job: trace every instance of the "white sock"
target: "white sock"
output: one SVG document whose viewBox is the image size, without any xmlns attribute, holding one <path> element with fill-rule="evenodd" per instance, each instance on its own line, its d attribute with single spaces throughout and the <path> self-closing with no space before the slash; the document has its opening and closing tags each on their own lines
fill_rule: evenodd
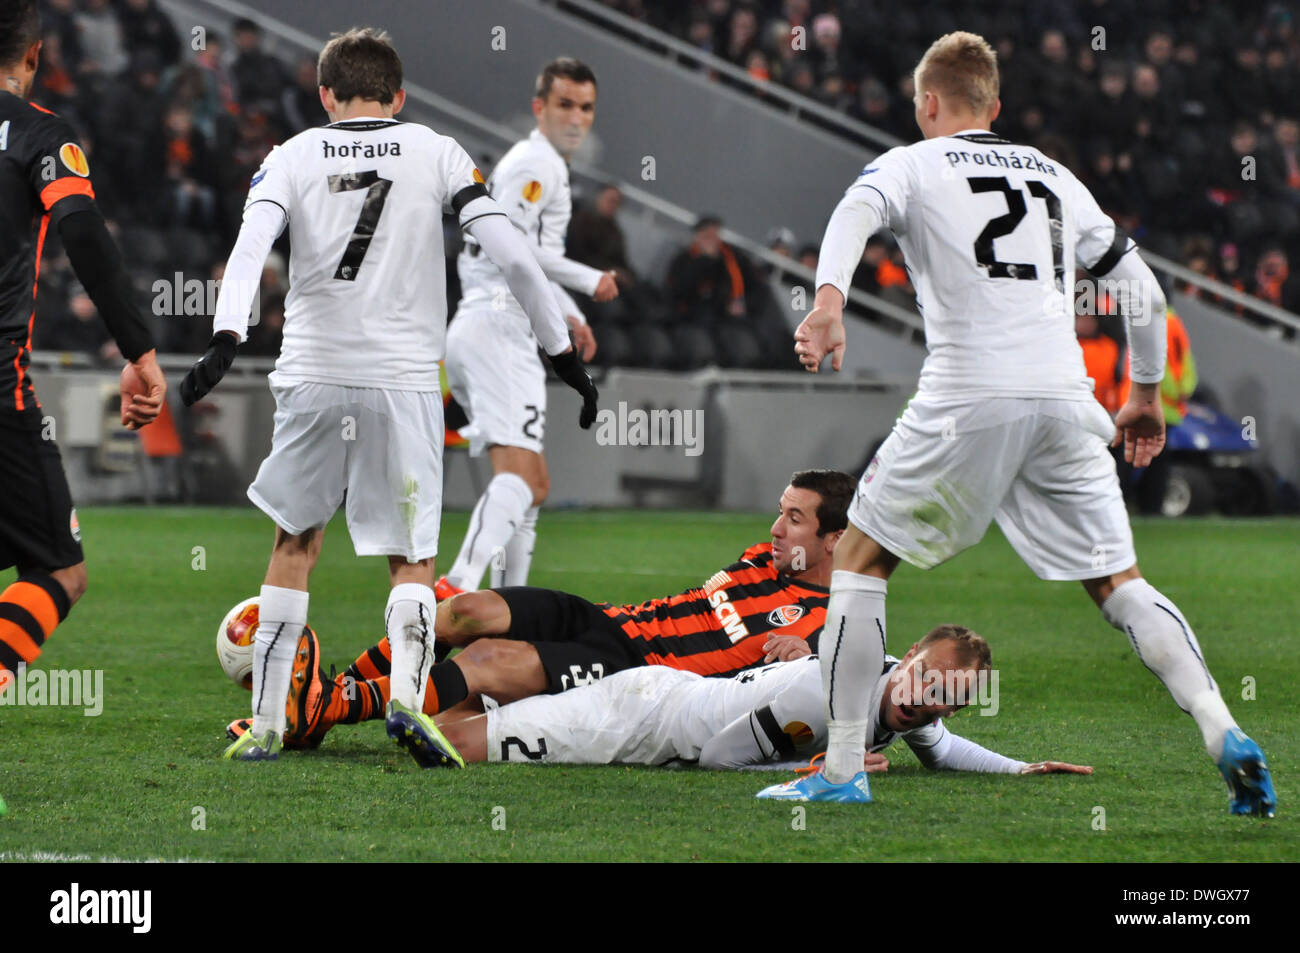
<svg viewBox="0 0 1300 953">
<path fill-rule="evenodd" d="M 434 643 L 433 624 L 436 600 L 433 590 L 427 586 L 416 583 L 403 583 L 392 587 L 386 609 L 386 631 L 391 652 L 390 698 L 417 712 L 422 712 L 427 678 L 434 659 Z"/>
<path fill-rule="evenodd" d="M 511 537 L 505 548 L 503 561 L 493 560 L 491 564 L 491 588 L 500 588 L 504 586 L 523 586 L 527 584 L 536 538 L 536 529 L 539 507 L 532 506 L 525 513 L 519 527 Z"/>
<path fill-rule="evenodd" d="M 877 577 L 840 570 L 832 572 L 831 591 L 825 623 L 819 643 L 823 690 L 828 706 L 828 746 L 823 771 L 828 781 L 844 784 L 862 770 L 868 731 L 874 727 L 877 715 L 870 711 L 872 694 L 883 668 L 885 652 L 885 600 L 888 582 Z"/>
<path fill-rule="evenodd" d="M 505 547 L 523 522 L 526 512 L 532 505 L 533 491 L 523 478 L 514 473 L 500 473 L 493 477 L 472 513 L 467 534 L 452 568 L 447 577 L 451 584 L 463 590 L 478 590 L 484 572 L 495 553 L 500 552 L 504 555 Z"/>
<path fill-rule="evenodd" d="M 1136 653 L 1142 661 L 1166 686 L 1178 706 L 1193 717 L 1201 731 L 1207 752 L 1216 760 L 1221 756 L 1224 733 L 1236 726 L 1205 663 L 1198 643 L 1190 627 L 1176 605 L 1143 579 L 1139 578 L 1125 582 L 1115 589 L 1101 607 L 1104 617 L 1116 628 L 1126 633 Z"/>
<path fill-rule="evenodd" d="M 250 730 L 257 737 L 270 730 L 283 737 L 285 726 L 285 711 L 296 647 L 307 619 L 309 595 L 306 591 L 263 585 L 259 597 L 259 622 L 254 641 L 253 696 L 253 724 Z"/>
</svg>

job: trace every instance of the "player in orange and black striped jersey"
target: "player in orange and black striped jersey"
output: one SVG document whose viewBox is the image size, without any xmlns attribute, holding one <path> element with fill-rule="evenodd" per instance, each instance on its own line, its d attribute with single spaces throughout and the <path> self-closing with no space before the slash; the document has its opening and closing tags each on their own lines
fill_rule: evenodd
<svg viewBox="0 0 1300 953">
<path fill-rule="evenodd" d="M 40 28 L 36 0 L 6 0 L 0 7 L 0 570 L 17 567 L 18 579 L 0 594 L 0 690 L 22 664 L 34 662 L 44 642 L 85 590 L 87 579 L 76 516 L 51 429 L 37 399 L 28 370 L 32 329 L 37 316 L 37 290 L 41 255 L 50 227 L 57 230 L 74 270 L 129 362 L 122 374 L 121 422 L 132 430 L 150 423 L 161 411 L 166 383 L 155 359 L 152 338 L 136 303 L 120 256 L 95 205 L 88 162 L 70 126 L 49 111 L 27 101 L 39 60 Z"/>
<path fill-rule="evenodd" d="M 540 693 L 556 693 L 635 666 L 662 665 L 711 676 L 726 676 L 779 659 L 783 661 L 811 653 L 823 624 L 829 595 L 831 555 L 843 529 L 857 481 L 839 471 L 813 470 L 796 472 L 780 498 L 779 515 L 771 529 L 771 541 L 748 548 L 740 559 L 684 593 L 636 604 L 593 603 L 575 595 L 554 590 L 519 587 L 463 593 L 438 605 L 434 632 L 442 645 L 466 646 L 459 655 L 433 666 L 426 689 L 424 712 L 432 715 L 484 694 L 502 704 Z M 317 673 L 311 684 L 291 688 L 290 705 L 304 704 L 286 745 L 315 744 L 332 725 L 382 717 L 388 697 L 389 650 L 385 640 L 364 653 L 332 683 Z"/>
</svg>

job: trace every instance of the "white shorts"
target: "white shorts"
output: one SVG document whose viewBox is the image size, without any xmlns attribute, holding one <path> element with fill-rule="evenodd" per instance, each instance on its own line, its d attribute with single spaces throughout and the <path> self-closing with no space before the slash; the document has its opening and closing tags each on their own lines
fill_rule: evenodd
<svg viewBox="0 0 1300 953">
<path fill-rule="evenodd" d="M 1048 580 L 1079 580 L 1104 576 L 1133 567 L 1137 559 L 1113 459 L 1106 448 L 1115 428 L 1106 411 L 1094 400 L 995 398 L 957 401 L 914 398 L 864 473 L 849 512 L 850 522 L 887 549 L 919 568 L 932 568 L 978 542 L 994 517 L 1016 552 L 1039 577 Z"/>
<path fill-rule="evenodd" d="M 516 315 L 487 308 L 460 308 L 449 326 L 446 343 L 446 370 L 451 391 L 465 411 L 471 423 L 459 431 L 470 443 L 470 454 L 476 456 L 492 445 L 519 447 L 542 454 L 546 406 L 545 370 L 538 355 L 536 342 Z"/>
<path fill-rule="evenodd" d="M 436 556 L 441 512 L 443 428 L 441 396 L 436 392 L 397 391 L 310 382 L 270 385 L 277 404 L 271 450 L 246 495 L 284 530 L 296 534 L 325 525 L 345 500 L 347 524 L 357 555 L 403 556 L 412 562 Z"/>
<path fill-rule="evenodd" d="M 675 746 L 667 731 L 667 696 L 674 689 L 699 677 L 663 666 L 646 666 L 626 670 L 557 695 L 538 695 L 487 712 L 487 761 L 546 762 L 577 764 L 601 764 L 614 763 L 659 764 L 677 757 Z"/>
</svg>

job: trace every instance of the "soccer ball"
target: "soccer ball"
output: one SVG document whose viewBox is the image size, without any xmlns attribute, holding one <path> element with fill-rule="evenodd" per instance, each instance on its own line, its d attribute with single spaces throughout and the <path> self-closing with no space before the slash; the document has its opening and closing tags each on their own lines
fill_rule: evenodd
<svg viewBox="0 0 1300 953">
<path fill-rule="evenodd" d="M 220 624 L 216 638 L 217 655 L 223 671 L 231 680 L 251 691 L 254 660 L 254 640 L 259 620 L 259 601 L 256 596 L 241 601 L 229 611 Z"/>
</svg>

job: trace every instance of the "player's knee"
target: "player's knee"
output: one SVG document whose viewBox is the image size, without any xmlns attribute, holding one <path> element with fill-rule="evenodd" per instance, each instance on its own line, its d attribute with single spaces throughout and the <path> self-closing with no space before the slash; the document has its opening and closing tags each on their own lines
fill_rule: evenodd
<svg viewBox="0 0 1300 953">
<path fill-rule="evenodd" d="M 1141 577 L 1139 568 L 1135 565 L 1126 570 L 1101 577 L 1083 580 L 1083 586 L 1096 605 L 1100 608 L 1113 593 L 1118 588 L 1125 583 Z"/>
<path fill-rule="evenodd" d="M 437 638 L 454 645 L 459 645 L 476 638 L 483 633 L 492 615 L 490 592 L 465 592 L 439 603 L 435 617 L 435 634 Z"/>
<path fill-rule="evenodd" d="M 480 716 L 476 718 L 463 719 L 439 724 L 439 728 L 447 739 L 457 750 L 467 762 L 479 762 L 486 761 L 486 739 L 485 718 Z"/>
<path fill-rule="evenodd" d="M 498 639 L 480 639 L 464 649 L 454 660 L 461 666 L 470 693 L 488 694 L 503 704 L 545 689 L 545 676 L 535 648 L 527 643 Z"/>
<path fill-rule="evenodd" d="M 549 475 L 545 472 L 531 475 L 527 480 L 529 486 L 533 494 L 532 501 L 532 506 L 540 506 L 544 503 L 548 496 L 550 487 Z"/>
</svg>

